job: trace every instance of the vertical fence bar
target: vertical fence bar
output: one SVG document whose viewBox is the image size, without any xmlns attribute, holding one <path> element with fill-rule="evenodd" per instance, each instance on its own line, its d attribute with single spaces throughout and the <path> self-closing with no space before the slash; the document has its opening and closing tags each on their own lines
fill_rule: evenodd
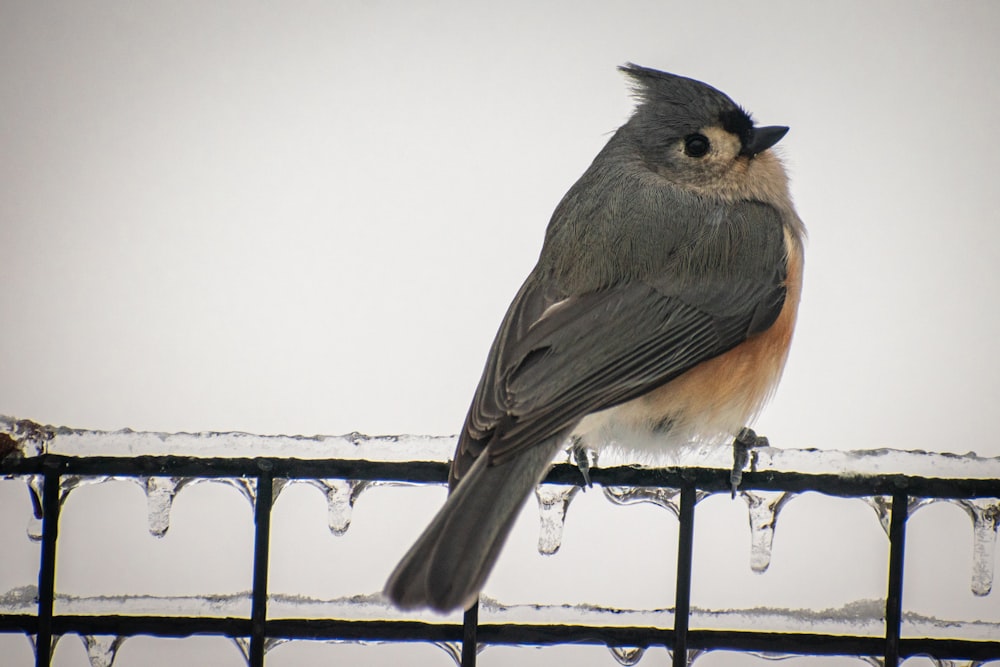
<svg viewBox="0 0 1000 667">
<path fill-rule="evenodd" d="M 42 538 L 38 586 L 38 629 L 36 637 L 36 667 L 46 667 L 50 665 L 52 649 L 52 622 L 54 605 L 55 587 L 56 553 L 60 507 L 60 474 L 56 463 L 48 459 L 43 466 L 42 529 Z"/>
<path fill-rule="evenodd" d="M 251 635 L 248 655 L 250 667 L 264 667 L 266 617 L 268 594 L 268 580 L 270 521 L 273 497 L 273 465 L 270 461 L 262 459 L 258 461 L 259 473 L 257 477 L 254 512 L 255 528 L 251 622 Z"/>
<path fill-rule="evenodd" d="M 478 630 L 478 619 L 479 601 L 478 597 L 473 604 L 463 615 L 463 638 L 461 662 L 462 667 L 476 667 L 478 644 L 477 634 Z"/>
<path fill-rule="evenodd" d="M 899 646 L 901 630 L 903 574 L 905 534 L 909 497 L 905 491 L 897 491 L 893 493 L 889 535 L 890 544 L 888 582 L 885 617 L 886 628 L 884 657 L 886 667 L 896 667 L 899 662 Z"/>
<path fill-rule="evenodd" d="M 673 667 L 687 667 L 687 635 L 689 627 L 690 601 L 692 570 L 694 518 L 694 508 L 696 500 L 696 490 L 694 484 L 686 480 L 681 489 L 679 511 L 679 528 L 677 570 L 674 627 Z"/>
</svg>

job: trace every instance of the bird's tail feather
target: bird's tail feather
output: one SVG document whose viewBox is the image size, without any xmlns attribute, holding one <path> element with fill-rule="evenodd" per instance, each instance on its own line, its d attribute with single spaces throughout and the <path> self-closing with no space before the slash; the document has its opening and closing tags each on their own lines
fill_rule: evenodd
<svg viewBox="0 0 1000 667">
<path fill-rule="evenodd" d="M 488 455 L 481 455 L 449 496 L 445 504 L 394 570 L 384 589 L 385 595 L 399 608 L 429 607 L 443 612 L 471 606 L 475 601 L 500 552 L 520 509 L 532 490 L 546 473 L 562 442 L 562 438 L 552 438 L 517 454 L 500 465 L 489 465 Z"/>
</svg>

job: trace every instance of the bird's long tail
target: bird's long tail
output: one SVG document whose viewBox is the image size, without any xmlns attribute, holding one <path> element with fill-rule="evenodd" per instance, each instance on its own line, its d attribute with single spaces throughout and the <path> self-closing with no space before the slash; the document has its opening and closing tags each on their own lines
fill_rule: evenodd
<svg viewBox="0 0 1000 667">
<path fill-rule="evenodd" d="M 486 454 L 480 456 L 448 498 L 445 504 L 394 570 L 384 589 L 385 595 L 399 608 L 429 607 L 444 612 L 472 606 L 492 568 L 520 510 L 530 493 L 546 473 L 562 442 L 562 438 L 553 438 L 527 449 L 501 464 L 490 465 Z"/>
</svg>

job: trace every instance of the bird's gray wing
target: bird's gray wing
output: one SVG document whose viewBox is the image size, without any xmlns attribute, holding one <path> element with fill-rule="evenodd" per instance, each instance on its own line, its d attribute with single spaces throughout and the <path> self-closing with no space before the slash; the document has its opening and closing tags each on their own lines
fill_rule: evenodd
<svg viewBox="0 0 1000 667">
<path fill-rule="evenodd" d="M 784 304 L 786 265 L 783 231 L 777 213 L 765 205 L 751 204 L 735 208 L 727 223 L 675 253 L 678 258 L 647 278 L 559 299 L 544 276 L 532 273 L 512 303 L 495 340 L 460 438 L 452 471 L 452 486 L 484 451 L 496 463 L 569 427 L 586 414 L 608 408 L 643 394 L 700 363 L 730 349 L 773 323 Z"/>
</svg>

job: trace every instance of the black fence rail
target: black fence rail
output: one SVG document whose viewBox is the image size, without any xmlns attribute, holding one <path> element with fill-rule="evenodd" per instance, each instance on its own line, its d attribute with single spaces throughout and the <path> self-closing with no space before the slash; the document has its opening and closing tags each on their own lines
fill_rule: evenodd
<svg viewBox="0 0 1000 667">
<path fill-rule="evenodd" d="M 903 475 L 848 475 L 781 472 L 746 472 L 742 484 L 743 489 L 796 492 L 813 491 L 840 497 L 884 496 L 891 499 L 889 562 L 884 614 L 885 636 L 691 629 L 690 624 L 694 508 L 700 492 L 729 492 L 729 471 L 703 468 L 592 468 L 592 483 L 607 486 L 679 488 L 679 529 L 674 627 L 627 627 L 571 624 L 479 624 L 476 607 L 465 614 L 464 624 L 395 620 L 349 620 L 325 618 L 269 618 L 267 605 L 272 493 L 257 492 L 254 510 L 255 533 L 250 617 L 190 617 L 139 615 L 71 615 L 54 613 L 56 561 L 59 532 L 61 480 L 75 476 L 237 478 L 254 481 L 256 490 L 272 490 L 275 480 L 336 479 L 430 484 L 446 482 L 448 465 L 442 462 L 386 462 L 342 459 L 242 458 L 175 456 L 70 456 L 46 453 L 36 456 L 19 456 L 10 448 L 0 454 L 0 476 L 40 476 L 42 526 L 36 614 L 0 613 L 0 632 L 26 634 L 35 638 L 36 666 L 49 666 L 54 637 L 65 634 L 127 636 L 185 637 L 197 634 L 219 635 L 246 641 L 249 665 L 263 666 L 268 640 L 341 640 L 399 642 L 462 642 L 462 666 L 474 665 L 478 645 L 552 645 L 569 643 L 642 648 L 662 645 L 672 652 L 674 665 L 686 665 L 698 651 L 718 649 L 808 655 L 868 656 L 892 667 L 908 656 L 925 655 L 940 660 L 986 661 L 1000 658 L 1000 641 L 901 637 L 903 573 L 908 508 L 914 499 L 1000 498 L 1000 479 L 948 479 Z M 546 484 L 577 485 L 583 480 L 577 467 L 560 463 L 547 475 Z"/>
</svg>

